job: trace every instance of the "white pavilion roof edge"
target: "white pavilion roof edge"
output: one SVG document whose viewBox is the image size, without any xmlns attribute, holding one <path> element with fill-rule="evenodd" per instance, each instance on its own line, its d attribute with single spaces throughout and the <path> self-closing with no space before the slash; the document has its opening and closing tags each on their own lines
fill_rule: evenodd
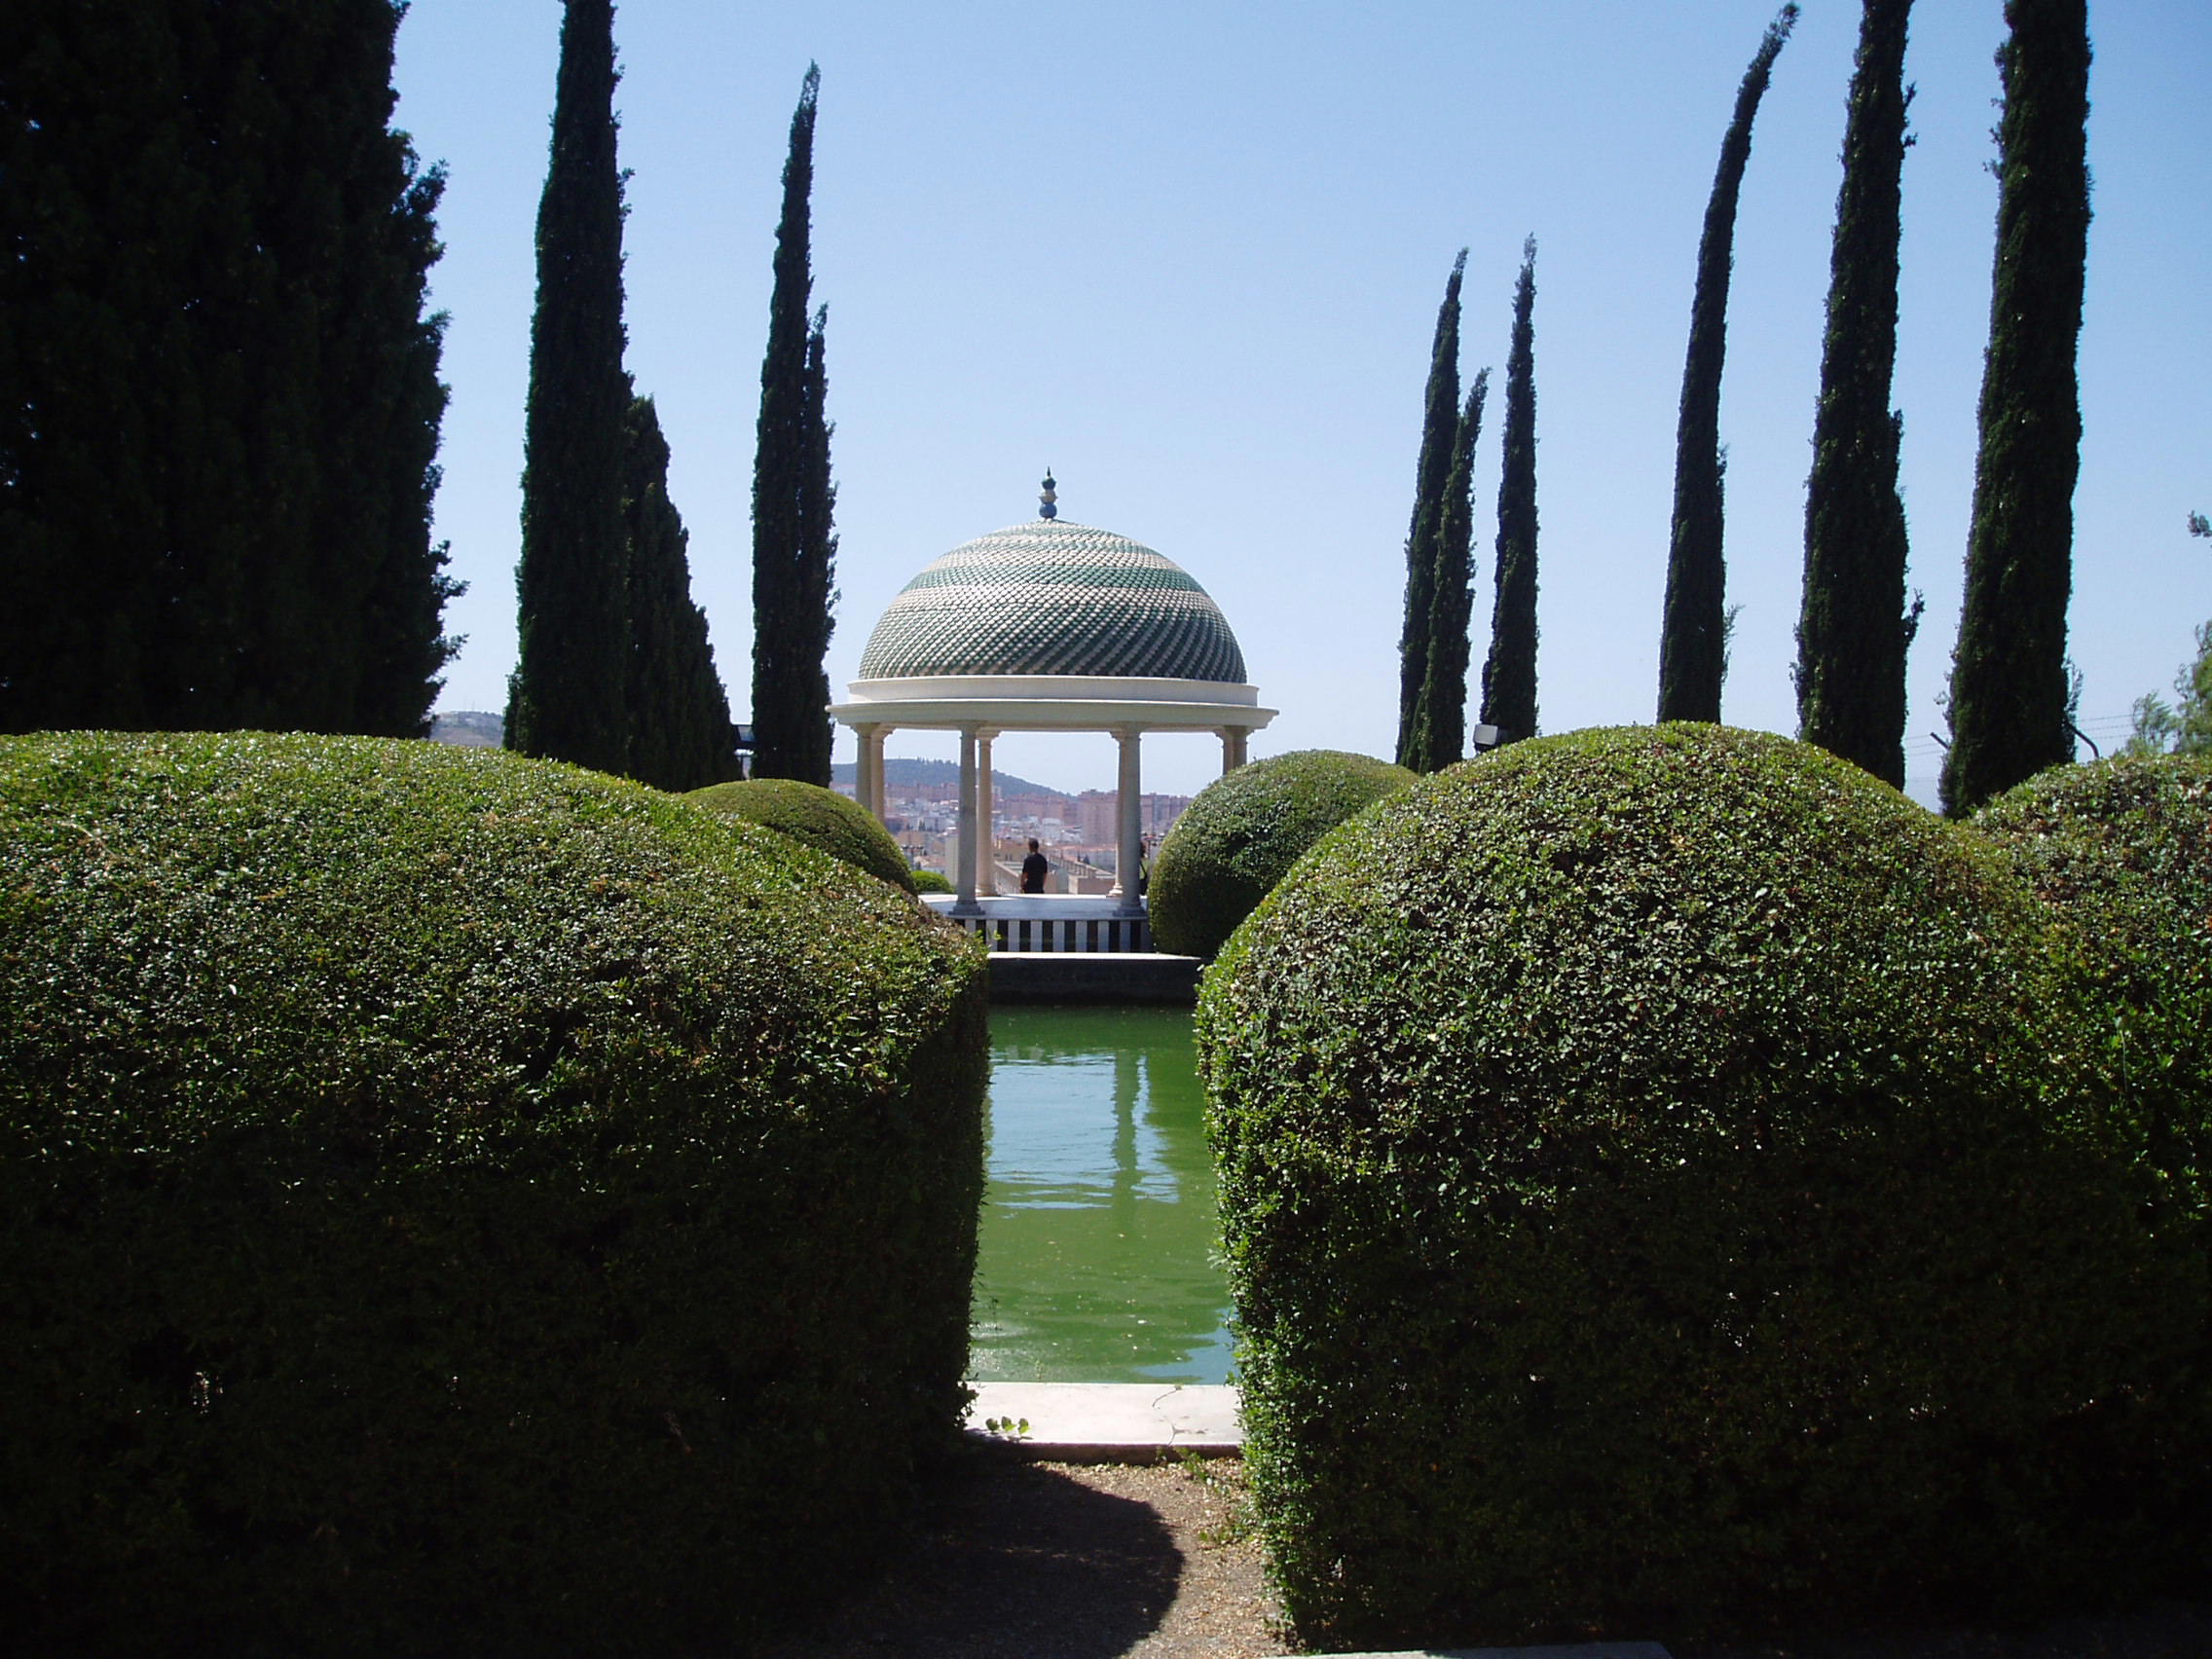
<svg viewBox="0 0 2212 1659">
<path fill-rule="evenodd" d="M 1137 677 L 1037 675 L 1014 676 L 967 675 L 907 677 L 858 680 L 848 682 L 850 706 L 963 701 L 1200 704 L 1210 708 L 1258 705 L 1257 685 L 1227 682 Z"/>
<path fill-rule="evenodd" d="M 1226 727 L 1259 730 L 1269 724 L 1279 711 L 1244 703 L 1070 700 L 1029 701 L 998 698 L 832 704 L 828 712 L 846 726 L 878 725 L 902 729 L 955 729 L 970 725 L 992 730 L 1105 730 L 1117 728 L 1217 730 Z"/>
</svg>

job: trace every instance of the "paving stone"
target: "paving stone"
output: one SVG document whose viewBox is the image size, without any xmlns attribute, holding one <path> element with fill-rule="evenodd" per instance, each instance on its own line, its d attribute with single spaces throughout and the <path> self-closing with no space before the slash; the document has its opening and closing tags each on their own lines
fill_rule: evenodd
<svg viewBox="0 0 2212 1659">
<path fill-rule="evenodd" d="M 1040 1460 L 1067 1462 L 1147 1461 L 1175 1455 L 1226 1456 L 1243 1445 L 1235 1389 L 1229 1385 L 979 1382 L 968 1419 L 970 1433 Z M 987 1432 L 982 1425 L 991 1419 L 1027 1421 L 1027 1431 L 1012 1434 Z"/>
</svg>

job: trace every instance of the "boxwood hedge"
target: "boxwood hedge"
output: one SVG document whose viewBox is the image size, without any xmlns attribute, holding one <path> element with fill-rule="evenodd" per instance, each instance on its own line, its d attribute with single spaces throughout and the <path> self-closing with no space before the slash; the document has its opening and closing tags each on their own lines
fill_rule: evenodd
<svg viewBox="0 0 2212 1659">
<path fill-rule="evenodd" d="M 2145 1221 L 2157 1209 L 2084 1088 L 2049 966 L 2046 916 L 1986 842 L 1817 750 L 1762 735 L 1677 724 L 1535 740 L 1423 781 L 1322 840 L 1245 924 L 1205 977 L 1199 1014 L 1258 1520 L 1290 1614 L 1309 1638 L 1372 1646 L 1608 1636 L 1677 1639 L 1763 1627 L 2001 1610 L 2134 1588 L 2188 1567 L 2200 1539 L 2175 1524 L 2200 1489 L 2205 1436 L 2186 1377 L 2202 1315 L 2202 1265 Z"/>
<path fill-rule="evenodd" d="M 715 811 L 754 823 L 793 838 L 910 892 L 916 891 L 906 859 L 882 824 L 855 801 L 829 789 L 795 780 L 761 779 L 723 783 L 690 793 L 689 798 Z"/>
<path fill-rule="evenodd" d="M 0 1597 L 21 1651 L 192 1651 L 667 1653 L 734 1645 L 781 1602 L 848 1569 L 958 1419 L 979 1182 L 986 989 L 978 954 L 900 893 L 783 838 L 631 784 L 498 753 L 348 738 L 71 735 L 0 740 Z"/>
<path fill-rule="evenodd" d="M 1149 905 L 1154 936 L 1161 950 L 1210 958 L 1297 860 L 1328 830 L 1381 797 L 1412 785 L 1418 774 L 1380 759 L 1335 751 L 1300 751 L 1261 760 L 1224 775 L 1203 790 L 1166 836 L 1153 865 Z"/>
<path fill-rule="evenodd" d="M 2050 769 L 1986 805 L 1972 823 L 1998 843 L 2032 889 L 2051 906 L 2065 925 L 2068 963 L 2079 979 L 2091 1028 L 2087 1049 L 2153 1166 L 2180 1183 L 2197 1213 L 2212 1216 L 2212 758 L 2167 755 Z"/>
</svg>

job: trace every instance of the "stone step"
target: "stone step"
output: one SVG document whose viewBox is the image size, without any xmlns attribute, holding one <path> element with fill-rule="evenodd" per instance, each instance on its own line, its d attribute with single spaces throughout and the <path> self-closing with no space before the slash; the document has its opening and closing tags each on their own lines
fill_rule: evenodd
<svg viewBox="0 0 2212 1659">
<path fill-rule="evenodd" d="M 1142 1462 L 1180 1455 L 1228 1456 L 1243 1444 L 1235 1389 L 1228 1385 L 1081 1383 L 977 1382 L 968 1420 L 970 1434 L 1039 1460 L 1066 1462 Z M 992 1431 L 983 1426 L 991 1420 L 1027 1424 L 1025 1429 Z"/>
</svg>

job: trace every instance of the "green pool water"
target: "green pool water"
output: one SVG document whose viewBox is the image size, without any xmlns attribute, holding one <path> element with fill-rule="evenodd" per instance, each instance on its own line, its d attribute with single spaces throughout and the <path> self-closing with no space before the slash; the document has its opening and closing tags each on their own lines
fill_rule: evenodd
<svg viewBox="0 0 2212 1659">
<path fill-rule="evenodd" d="M 1212 1160 L 1205 1144 L 1189 1010 L 999 1007 L 992 1010 L 989 1181 L 981 1222 L 970 1374 L 982 1381 L 1223 1382 L 1230 1371 L 1229 1300 L 1217 1264 L 1218 1228 Z"/>
</svg>

